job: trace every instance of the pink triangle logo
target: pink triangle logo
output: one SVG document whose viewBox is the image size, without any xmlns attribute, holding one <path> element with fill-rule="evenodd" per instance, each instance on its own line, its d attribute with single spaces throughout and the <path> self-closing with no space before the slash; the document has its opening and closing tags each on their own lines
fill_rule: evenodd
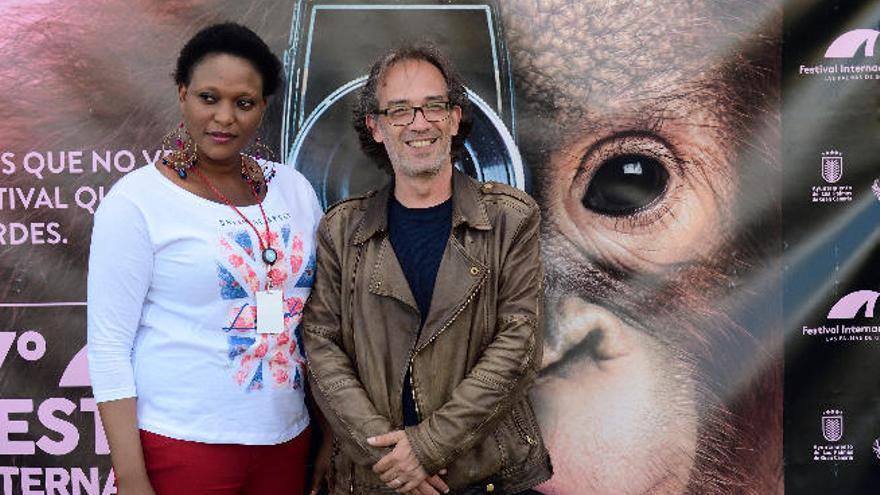
<svg viewBox="0 0 880 495">
<path fill-rule="evenodd" d="M 825 58 L 853 58 L 858 52 L 860 48 L 864 45 L 864 56 L 873 58 L 875 45 L 880 32 L 872 29 L 856 29 L 847 32 L 835 39 L 825 52 Z"/>
<path fill-rule="evenodd" d="M 71 360 L 63 373 L 59 383 L 59 387 L 87 387 L 91 386 L 88 371 L 87 348 L 85 345 Z"/>
<path fill-rule="evenodd" d="M 843 297 L 832 307 L 827 316 L 828 319 L 855 319 L 862 307 L 866 308 L 864 314 L 866 318 L 873 318 L 877 300 L 880 296 L 880 292 L 868 290 L 860 290 L 848 294 Z"/>
</svg>

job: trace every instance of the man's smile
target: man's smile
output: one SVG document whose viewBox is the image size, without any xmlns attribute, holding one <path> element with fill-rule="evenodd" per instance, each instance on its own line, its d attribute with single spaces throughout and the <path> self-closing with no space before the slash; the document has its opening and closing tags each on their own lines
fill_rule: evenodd
<svg viewBox="0 0 880 495">
<path fill-rule="evenodd" d="M 415 148 L 422 148 L 436 143 L 439 138 L 423 138 L 406 141 L 404 142 L 409 146 Z"/>
</svg>

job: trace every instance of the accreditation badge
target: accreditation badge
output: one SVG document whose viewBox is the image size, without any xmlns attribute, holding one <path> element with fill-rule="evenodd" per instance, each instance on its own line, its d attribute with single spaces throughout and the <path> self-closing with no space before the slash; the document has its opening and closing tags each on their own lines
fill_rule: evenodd
<svg viewBox="0 0 880 495">
<path fill-rule="evenodd" d="M 284 329 L 284 318 L 281 289 L 269 289 L 256 292 L 257 319 L 256 323 L 257 333 L 262 334 L 280 334 Z"/>
</svg>

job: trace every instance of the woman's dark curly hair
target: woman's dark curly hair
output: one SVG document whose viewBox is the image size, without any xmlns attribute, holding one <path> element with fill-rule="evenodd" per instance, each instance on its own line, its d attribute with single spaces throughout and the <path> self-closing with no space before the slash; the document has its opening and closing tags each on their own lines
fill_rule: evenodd
<svg viewBox="0 0 880 495">
<path fill-rule="evenodd" d="M 462 108 L 462 116 L 457 134 L 451 138 L 451 155 L 454 160 L 464 150 L 464 142 L 470 133 L 472 125 L 469 100 L 460 77 L 454 72 L 448 60 L 433 44 L 421 43 L 391 49 L 382 55 L 372 66 L 366 83 L 359 93 L 352 113 L 352 123 L 358 135 L 361 147 L 365 154 L 374 160 L 380 168 L 389 173 L 393 172 L 384 144 L 375 141 L 369 128 L 366 124 L 366 116 L 375 115 L 379 108 L 377 92 L 379 84 L 389 69 L 397 63 L 409 60 L 426 62 L 435 66 L 443 75 L 447 85 L 450 104 Z"/>
<path fill-rule="evenodd" d="M 272 96 L 281 84 L 282 63 L 258 35 L 248 28 L 239 24 L 229 22 L 209 26 L 199 31 L 182 48 L 177 61 L 176 69 L 173 75 L 175 82 L 179 85 L 189 85 L 194 68 L 208 55 L 217 54 L 226 54 L 236 56 L 249 61 L 260 74 L 262 81 L 262 92 L 264 97 Z"/>
</svg>

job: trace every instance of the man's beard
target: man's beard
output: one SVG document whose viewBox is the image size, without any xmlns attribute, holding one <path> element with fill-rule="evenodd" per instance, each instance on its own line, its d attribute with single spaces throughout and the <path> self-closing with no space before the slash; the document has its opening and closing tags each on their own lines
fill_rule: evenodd
<svg viewBox="0 0 880 495">
<path fill-rule="evenodd" d="M 451 160 L 451 140 L 447 140 L 444 152 L 437 155 L 436 160 L 432 163 L 427 165 L 419 164 L 415 164 L 396 153 L 392 153 L 388 150 L 391 163 L 395 173 L 399 173 L 411 178 L 430 178 L 438 175 L 446 163 Z"/>
</svg>

